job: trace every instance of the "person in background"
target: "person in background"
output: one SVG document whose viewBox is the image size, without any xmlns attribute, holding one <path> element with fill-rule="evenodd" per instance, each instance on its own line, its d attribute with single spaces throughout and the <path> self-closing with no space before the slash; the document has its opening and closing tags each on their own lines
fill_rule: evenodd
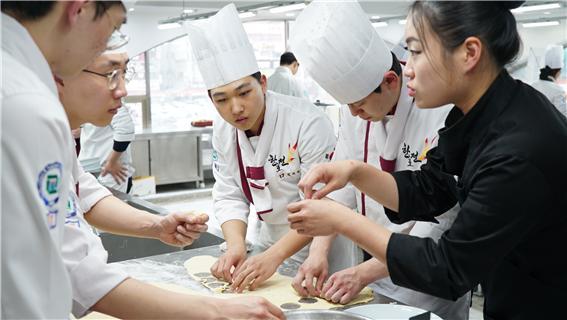
<svg viewBox="0 0 567 320">
<path fill-rule="evenodd" d="M 437 145 L 438 131 L 443 125 L 451 106 L 428 110 L 419 109 L 408 92 L 407 79 L 401 75 L 404 68 L 380 37 L 357 2 L 347 2 L 341 3 L 315 0 L 307 6 L 297 18 L 290 39 L 291 46 L 301 60 L 306 71 L 321 87 L 338 101 L 346 105 L 341 108 L 338 142 L 332 160 L 359 160 L 387 172 L 415 170 L 427 162 L 427 151 Z M 320 296 L 336 303 L 346 303 L 355 298 L 365 286 L 370 285 L 376 293 L 377 301 L 382 303 L 397 302 L 431 311 L 445 319 L 467 319 L 470 302 L 470 294 L 465 294 L 455 302 L 394 285 L 389 277 L 386 266 L 378 260 L 361 251 L 353 242 L 339 235 L 331 246 L 332 237 L 316 237 L 311 244 L 309 257 L 300 267 L 292 285 L 301 296 Z M 438 223 L 422 221 L 409 221 L 402 224 L 395 224 L 389 221 L 381 205 L 351 185 L 328 195 L 329 198 L 350 208 L 391 231 L 437 240 L 452 224 L 458 212 L 458 205 L 437 218 Z M 330 270 L 337 272 L 327 279 Z"/>
<path fill-rule="evenodd" d="M 551 45 L 546 48 L 544 62 L 545 60 L 545 67 L 540 70 L 539 80 L 533 83 L 532 87 L 544 94 L 551 102 L 563 115 L 567 117 L 567 99 L 565 90 L 561 86 L 557 84 L 561 71 L 564 65 L 564 50 L 563 46 L 557 45 Z"/>
<path fill-rule="evenodd" d="M 1 1 L 2 45 L 2 75 L 1 102 L 2 107 L 1 162 L 1 243 L 1 318 L 67 319 L 71 308 L 71 284 L 61 256 L 61 249 L 64 237 L 64 225 L 73 156 L 73 145 L 67 118 L 59 100 L 54 79 L 67 79 L 76 75 L 95 57 L 107 49 L 119 46 L 124 38 L 119 29 L 126 19 L 126 11 L 121 1 L 46 1 L 35 2 L 14 1 Z"/>
<path fill-rule="evenodd" d="M 226 251 L 212 267 L 211 272 L 215 277 L 231 282 L 235 292 L 241 292 L 249 285 L 252 290 L 269 278 L 283 261 L 305 247 L 312 238 L 299 235 L 287 225 L 287 204 L 301 199 L 297 184 L 304 173 L 314 164 L 328 161 L 335 144 L 332 124 L 326 116 L 305 99 L 273 93 L 266 89 L 266 77 L 261 75 L 254 53 L 234 4 L 230 4 L 208 19 L 189 24 L 187 30 L 192 49 L 210 97 L 219 115 L 213 122 L 213 172 L 215 179 L 213 190 L 214 213 L 221 226 L 227 246 Z M 248 259 L 245 241 L 248 218 L 252 203 L 261 223 L 258 246 L 265 251 Z M 293 258 L 302 261 L 308 252 L 306 247 Z"/>
<path fill-rule="evenodd" d="M 567 121 L 544 96 L 530 86 L 512 78 L 504 67 L 518 55 L 521 43 L 512 9 L 523 2 L 441 1 L 416 1 L 411 5 L 406 27 L 405 39 L 410 55 L 403 73 L 409 77 L 408 91 L 420 108 L 432 109 L 450 103 L 455 104 L 439 134 L 438 146 L 428 151 L 428 162 L 418 170 L 388 173 L 358 161 L 339 161 L 314 167 L 299 183 L 308 200 L 289 205 L 291 227 L 301 234 L 317 236 L 338 232 L 353 240 L 385 265 L 394 284 L 454 301 L 480 283 L 484 289 L 484 319 L 558 319 L 564 317 L 564 302 L 567 289 L 567 261 L 557 257 L 563 251 L 567 226 L 567 166 L 564 162 L 567 156 Z M 411 220 L 431 221 L 458 202 L 460 210 L 453 224 L 438 241 L 392 232 L 335 202 L 319 200 L 331 191 L 344 187 L 348 182 L 383 205 L 390 220 L 398 224 Z M 313 187 L 317 182 L 326 184 L 314 192 Z"/>
<path fill-rule="evenodd" d="M 89 123 L 85 123 L 81 128 L 81 151 L 79 154 L 79 161 L 95 158 L 100 160 L 101 171 L 98 180 L 107 187 L 126 193 L 130 192 L 132 185 L 132 177 L 135 170 L 132 165 L 132 158 L 129 146 L 135 137 L 134 123 L 127 107 L 122 102 L 118 102 L 110 112 L 115 114 L 110 124 L 103 127 L 99 127 Z M 112 74 L 104 74 L 92 72 L 92 69 L 85 71 L 92 76 L 112 77 Z"/>
<path fill-rule="evenodd" d="M 280 66 L 276 68 L 273 74 L 268 79 L 268 90 L 282 94 L 303 98 L 307 97 L 304 90 L 299 83 L 295 76 L 299 68 L 299 63 L 292 52 L 284 52 L 280 58 Z"/>
<path fill-rule="evenodd" d="M 116 198 L 89 173 L 85 173 L 76 160 L 74 166 L 65 223 L 65 233 L 62 254 L 73 288 L 73 314 L 80 318 L 90 311 L 97 311 L 121 318 L 183 318 L 216 319 L 220 317 L 255 319 L 281 317 L 281 311 L 264 299 L 252 297 L 226 300 L 175 293 L 133 279 L 115 266 L 107 264 L 107 252 L 103 247 L 100 239 L 92 230 L 92 226 L 118 234 L 158 239 L 167 244 L 181 247 L 189 245 L 206 229 L 207 216 L 188 213 L 173 213 L 166 216 L 160 216 L 136 209 Z M 87 122 L 102 127 L 108 126 L 115 118 L 117 109 L 121 108 L 121 100 L 128 94 L 125 87 L 128 58 L 125 53 L 106 53 L 96 58 L 78 77 L 57 84 L 71 128 L 77 128 Z M 107 77 L 92 77 L 92 72 L 111 75 Z"/>
</svg>

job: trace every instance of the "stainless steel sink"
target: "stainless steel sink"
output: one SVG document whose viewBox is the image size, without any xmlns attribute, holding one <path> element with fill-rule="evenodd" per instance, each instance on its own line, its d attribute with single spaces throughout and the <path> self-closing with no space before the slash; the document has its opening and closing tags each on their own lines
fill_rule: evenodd
<svg viewBox="0 0 567 320">
<path fill-rule="evenodd" d="M 219 244 L 223 242 L 224 240 L 208 232 L 201 234 L 200 238 L 191 245 L 184 248 L 174 247 L 163 243 L 159 240 L 133 237 L 101 232 L 100 235 L 102 242 L 109 255 L 108 262 L 114 262 L 173 252 L 176 251 L 194 249 Z M 155 214 L 165 215 L 168 212 L 163 208 L 142 199 L 125 194 L 115 190 L 110 190 L 114 195 L 128 204 L 136 208 Z"/>
<path fill-rule="evenodd" d="M 199 248 L 219 244 L 225 241 L 214 235 L 207 232 L 202 234 L 192 245 L 182 248 L 175 247 L 165 244 L 158 240 L 152 239 L 138 238 L 113 234 L 104 232 L 100 234 L 103 245 L 108 252 L 109 255 L 108 262 L 114 262 L 138 258 L 184 250 Z"/>
</svg>

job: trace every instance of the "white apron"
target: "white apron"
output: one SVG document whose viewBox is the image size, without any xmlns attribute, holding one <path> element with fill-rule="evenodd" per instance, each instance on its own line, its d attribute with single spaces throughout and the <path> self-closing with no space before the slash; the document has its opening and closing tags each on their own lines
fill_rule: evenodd
<svg viewBox="0 0 567 320">
<path fill-rule="evenodd" d="M 219 117 L 214 121 L 213 136 L 213 173 L 215 177 L 213 192 L 214 212 L 220 224 L 230 220 L 240 220 L 247 223 L 251 203 L 255 207 L 260 223 L 259 245 L 266 248 L 272 245 L 290 230 L 287 218 L 288 214 L 287 205 L 300 199 L 297 183 L 312 165 L 329 160 L 335 144 L 332 124 L 325 114 L 306 100 L 282 95 L 269 91 L 266 95 L 266 107 L 264 123 L 259 137 L 248 138 L 245 133 L 236 129 Z M 298 260 L 303 261 L 308 249 L 304 248 Z"/>
</svg>

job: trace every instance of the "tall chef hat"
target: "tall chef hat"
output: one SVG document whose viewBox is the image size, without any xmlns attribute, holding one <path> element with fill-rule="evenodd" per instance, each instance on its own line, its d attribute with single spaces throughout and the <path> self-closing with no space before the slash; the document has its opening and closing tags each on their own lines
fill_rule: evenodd
<svg viewBox="0 0 567 320">
<path fill-rule="evenodd" d="M 204 20 L 197 21 L 186 24 L 186 28 L 195 58 L 198 64 L 199 68 L 207 89 L 211 89 L 219 87 L 253 74 L 259 71 L 259 69 L 254 52 L 237 12 L 235 5 L 231 3 L 223 8 L 216 14 Z"/>
<path fill-rule="evenodd" d="M 290 35 L 291 48 L 301 62 L 303 67 L 318 84 L 338 101 L 344 104 L 353 103 L 364 98 L 377 88 L 383 79 L 384 73 L 390 69 L 392 62 L 391 52 L 377 33 L 357 1 L 345 1 L 315 0 L 305 8 L 297 18 Z"/>
<path fill-rule="evenodd" d="M 546 48 L 545 55 L 545 65 L 550 67 L 552 69 L 558 69 L 563 68 L 564 64 L 564 50 L 562 46 L 558 45 L 551 45 Z"/>
</svg>

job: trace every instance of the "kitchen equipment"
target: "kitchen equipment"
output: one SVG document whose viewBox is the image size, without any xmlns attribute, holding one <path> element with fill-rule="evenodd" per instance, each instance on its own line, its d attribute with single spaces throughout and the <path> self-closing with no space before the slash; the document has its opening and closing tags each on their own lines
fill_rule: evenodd
<svg viewBox="0 0 567 320">
<path fill-rule="evenodd" d="M 370 320 L 372 319 L 363 316 L 336 310 L 310 310 L 304 309 L 302 310 L 292 310 L 284 312 L 287 320 Z"/>
</svg>

